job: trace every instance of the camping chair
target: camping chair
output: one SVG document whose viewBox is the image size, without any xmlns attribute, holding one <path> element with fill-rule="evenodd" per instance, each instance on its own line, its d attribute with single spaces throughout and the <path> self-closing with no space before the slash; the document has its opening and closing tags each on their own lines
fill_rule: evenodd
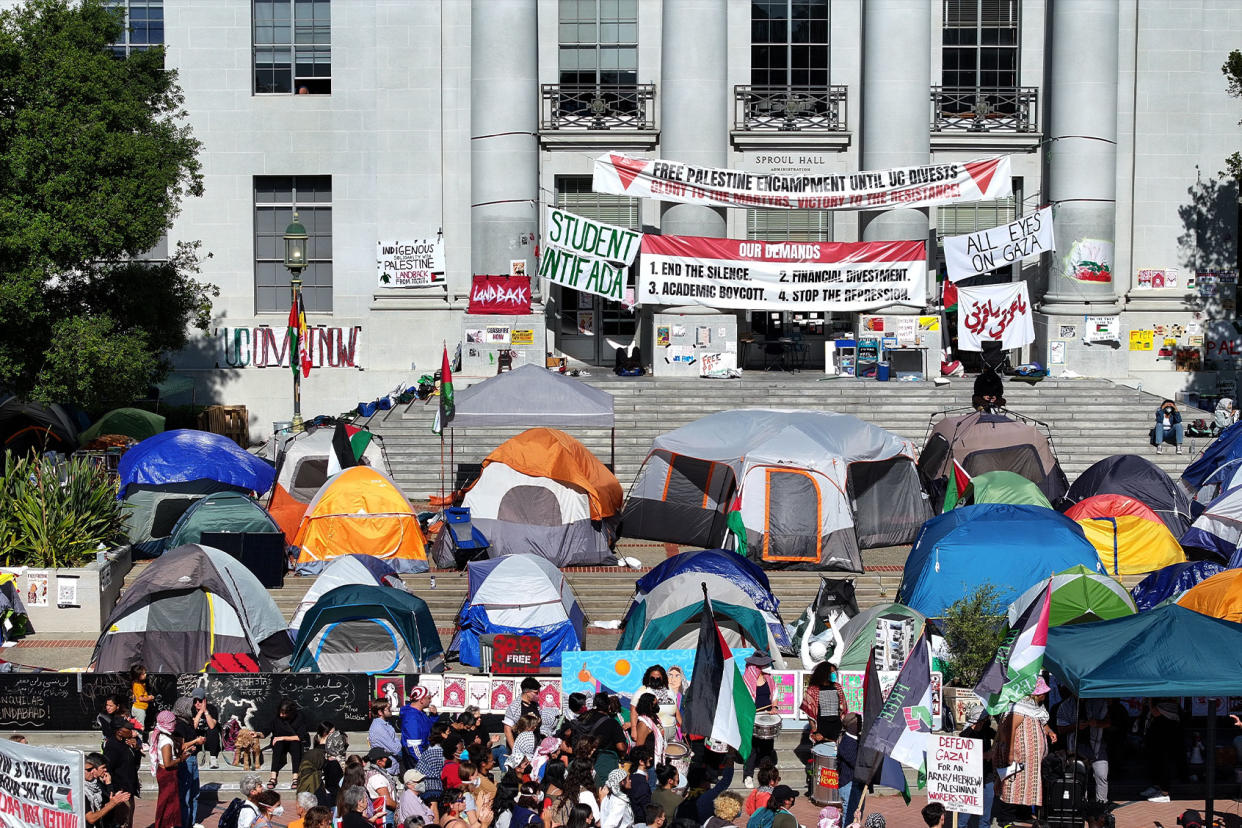
<svg viewBox="0 0 1242 828">
<path fill-rule="evenodd" d="M 981 340 L 982 350 L 980 356 L 983 371 L 992 370 L 1000 376 L 1012 373 L 1013 369 L 1009 359 L 1008 351 L 1002 349 L 1002 342 L 995 340 Z"/>
<path fill-rule="evenodd" d="M 469 508 L 445 508 L 444 513 L 445 520 L 443 531 L 447 531 L 453 554 L 456 568 L 460 571 L 465 569 L 469 561 L 486 558 L 490 544 L 485 535 L 478 528 L 473 527 Z"/>
</svg>

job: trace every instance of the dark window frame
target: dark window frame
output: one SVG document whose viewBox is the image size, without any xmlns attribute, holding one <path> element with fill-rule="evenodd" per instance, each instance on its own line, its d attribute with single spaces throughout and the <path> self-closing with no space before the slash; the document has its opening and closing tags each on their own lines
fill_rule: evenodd
<svg viewBox="0 0 1242 828">
<path fill-rule="evenodd" d="M 251 69 L 252 93 L 256 95 L 277 95 L 300 94 L 325 95 L 332 93 L 331 24 L 331 0 L 251 0 L 252 65 Z"/>
<path fill-rule="evenodd" d="M 301 274 L 303 300 L 308 313 L 329 313 L 333 312 L 332 203 L 332 179 L 331 175 L 297 176 L 266 175 L 253 177 L 254 309 L 256 314 L 287 314 L 292 299 L 288 286 L 292 275 L 283 265 L 283 234 L 295 211 L 308 232 L 307 255 L 308 266 Z"/>
<path fill-rule="evenodd" d="M 786 88 L 829 88 L 831 84 L 831 0 L 751 0 L 750 74 L 752 86 Z"/>
</svg>

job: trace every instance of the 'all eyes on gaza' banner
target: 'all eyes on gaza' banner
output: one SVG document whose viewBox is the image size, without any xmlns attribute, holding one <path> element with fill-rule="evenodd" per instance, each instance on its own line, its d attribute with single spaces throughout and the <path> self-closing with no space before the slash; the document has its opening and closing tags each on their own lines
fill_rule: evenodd
<svg viewBox="0 0 1242 828">
<path fill-rule="evenodd" d="M 924 241 L 836 243 L 767 242 L 698 237 L 644 235 L 638 282 L 641 303 L 798 311 L 850 311 L 874 309 L 897 304 L 920 306 L 926 302 L 927 253 Z"/>
<path fill-rule="evenodd" d="M 872 210 L 924 207 L 1002 198 L 1013 195 L 1009 156 L 962 162 L 849 173 L 813 175 L 805 174 L 790 175 L 709 168 L 665 160 L 637 158 L 618 153 L 609 153 L 595 158 L 593 181 L 594 192 L 720 207 L 753 207 L 799 209 L 845 209 Z"/>
</svg>

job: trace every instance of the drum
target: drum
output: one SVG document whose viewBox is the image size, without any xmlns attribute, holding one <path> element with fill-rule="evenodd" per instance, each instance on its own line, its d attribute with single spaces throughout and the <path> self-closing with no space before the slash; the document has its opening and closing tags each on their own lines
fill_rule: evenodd
<svg viewBox="0 0 1242 828">
<path fill-rule="evenodd" d="M 665 746 L 665 752 L 666 760 L 678 771 L 681 778 L 679 782 L 686 778 L 690 764 L 690 751 L 687 745 L 681 742 L 675 741 L 668 741 Z"/>
<path fill-rule="evenodd" d="M 709 751 L 722 754 L 728 753 L 730 749 L 728 744 L 722 740 L 719 740 L 710 738 L 705 740 L 704 744 L 706 749 Z"/>
<path fill-rule="evenodd" d="M 770 713 L 758 713 L 755 717 L 753 729 L 754 738 L 771 739 L 776 739 L 780 734 L 782 727 L 782 721 L 779 715 Z"/>
<path fill-rule="evenodd" d="M 818 805 L 823 805 L 840 802 L 839 789 L 839 781 L 837 761 L 837 745 L 833 742 L 821 742 L 812 749 L 814 764 L 812 774 L 813 787 L 811 796 L 811 800 Z"/>
</svg>

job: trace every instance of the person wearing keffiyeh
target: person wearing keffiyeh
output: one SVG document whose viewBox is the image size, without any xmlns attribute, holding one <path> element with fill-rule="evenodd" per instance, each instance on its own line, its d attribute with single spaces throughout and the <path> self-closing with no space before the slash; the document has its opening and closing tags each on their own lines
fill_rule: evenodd
<svg viewBox="0 0 1242 828">
<path fill-rule="evenodd" d="M 775 697 L 775 683 L 770 671 L 772 660 L 769 656 L 756 652 L 746 659 L 746 668 L 743 675 L 743 681 L 755 703 L 756 713 L 766 713 L 771 710 Z M 774 766 L 778 760 L 775 750 L 775 740 L 752 735 L 751 751 L 744 764 L 744 778 L 746 787 L 753 788 L 755 783 L 753 777 L 755 769 L 763 759 L 770 759 Z"/>
<path fill-rule="evenodd" d="M 600 828 L 633 828 L 634 818 L 628 794 L 629 782 L 627 770 L 621 768 L 617 768 L 609 773 L 605 785 L 607 792 L 600 806 Z"/>
</svg>

